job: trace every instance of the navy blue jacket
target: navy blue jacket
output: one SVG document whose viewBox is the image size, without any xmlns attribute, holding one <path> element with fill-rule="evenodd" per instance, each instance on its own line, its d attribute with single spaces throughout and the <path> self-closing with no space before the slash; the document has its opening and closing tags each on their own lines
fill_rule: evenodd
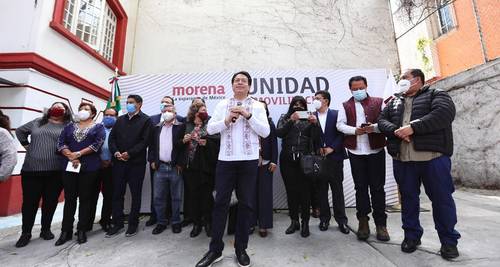
<svg viewBox="0 0 500 267">
<path fill-rule="evenodd" d="M 321 147 L 330 147 L 334 149 L 334 152 L 328 155 L 327 158 L 337 160 L 343 160 L 347 158 L 347 154 L 343 144 L 343 140 L 344 136 L 342 132 L 338 131 L 336 125 L 337 124 L 338 110 L 328 109 L 326 121 L 325 132 L 321 131 Z M 321 124 L 319 118 L 318 119 L 318 124 Z M 315 112 L 315 115 L 318 116 L 318 112 Z"/>
<path fill-rule="evenodd" d="M 274 123 L 271 118 L 268 118 L 269 123 L 270 127 L 270 133 L 266 138 L 262 139 L 262 158 L 265 160 L 270 160 L 271 163 L 277 164 L 278 162 L 278 145 L 277 141 L 276 128 Z"/>
<path fill-rule="evenodd" d="M 183 166 L 184 162 L 183 157 L 183 150 L 184 146 L 182 142 L 184 136 L 185 128 L 185 124 L 174 124 L 172 130 L 172 146 L 171 163 L 173 166 L 178 165 Z M 163 124 L 156 124 L 153 129 L 153 136 L 152 141 L 149 148 L 148 154 L 149 162 L 154 162 L 158 167 L 160 162 L 159 155 L 159 148 L 160 136 Z"/>
</svg>

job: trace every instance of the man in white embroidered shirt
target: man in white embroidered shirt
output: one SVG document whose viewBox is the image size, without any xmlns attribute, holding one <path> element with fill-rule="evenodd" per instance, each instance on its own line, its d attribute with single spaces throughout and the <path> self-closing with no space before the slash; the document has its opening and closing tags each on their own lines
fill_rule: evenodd
<svg viewBox="0 0 500 267">
<path fill-rule="evenodd" d="M 212 237 L 209 250 L 197 264 L 196 267 L 207 267 L 223 259 L 222 252 L 224 245 L 222 240 L 232 192 L 235 188 L 238 199 L 238 211 L 235 238 L 235 253 L 240 266 L 250 266 L 250 259 L 246 252 L 248 240 L 251 216 L 255 206 L 256 186 L 259 152 L 259 137 L 266 138 L 270 132 L 270 128 L 265 110 L 262 104 L 248 96 L 252 80 L 249 72 L 241 71 L 232 76 L 232 86 L 234 94 L 232 98 L 223 100 L 217 105 L 214 113 L 208 124 L 207 129 L 209 134 L 221 133 L 220 150 L 216 169 L 215 194 L 212 223 Z"/>
</svg>

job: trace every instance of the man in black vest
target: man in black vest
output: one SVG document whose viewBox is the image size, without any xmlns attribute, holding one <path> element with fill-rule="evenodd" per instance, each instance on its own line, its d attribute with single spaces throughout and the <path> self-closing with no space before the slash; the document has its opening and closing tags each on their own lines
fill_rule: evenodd
<svg viewBox="0 0 500 267">
<path fill-rule="evenodd" d="M 405 86 L 400 88 L 401 93 L 391 100 L 384 109 L 379 118 L 378 125 L 379 129 L 387 136 L 388 142 L 387 148 L 393 159 L 394 176 L 399 186 L 402 204 L 402 220 L 405 237 L 401 245 L 402 252 L 413 253 L 420 244 L 423 231 L 419 221 L 419 199 L 421 182 L 423 183 L 426 193 L 432 203 L 433 217 L 441 243 L 441 256 L 446 259 L 451 259 L 459 256 L 457 245 L 460 234 L 454 229 L 457 222 L 456 207 L 452 195 L 454 187 L 451 175 L 451 162 L 450 158 L 453 152 L 453 145 L 452 124 L 455 114 L 455 107 L 451 98 L 446 92 L 424 86 L 425 78 L 423 72 L 417 68 L 403 74 L 400 84 Z"/>
</svg>

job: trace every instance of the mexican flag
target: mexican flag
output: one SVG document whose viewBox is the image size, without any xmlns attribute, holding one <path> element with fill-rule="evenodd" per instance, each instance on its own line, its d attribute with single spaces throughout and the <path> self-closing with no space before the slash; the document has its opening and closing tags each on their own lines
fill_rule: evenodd
<svg viewBox="0 0 500 267">
<path fill-rule="evenodd" d="M 113 77 L 110 82 L 111 86 L 111 94 L 110 98 L 107 103 L 106 109 L 111 108 L 115 109 L 117 111 L 118 115 L 121 109 L 120 98 L 121 98 L 120 89 L 118 83 L 118 79 L 117 77 Z"/>
</svg>

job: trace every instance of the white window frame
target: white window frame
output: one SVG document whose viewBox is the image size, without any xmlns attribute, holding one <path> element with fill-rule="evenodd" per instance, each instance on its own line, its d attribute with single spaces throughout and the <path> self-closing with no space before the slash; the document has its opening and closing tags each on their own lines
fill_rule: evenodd
<svg viewBox="0 0 500 267">
<path fill-rule="evenodd" d="M 441 4 L 442 0 L 436 0 L 436 6 L 440 9 L 436 11 L 437 22 L 438 30 L 438 36 L 444 35 L 448 33 L 452 30 L 457 27 L 456 20 L 454 14 L 453 4 L 451 3 L 445 6 L 441 7 Z M 442 24 L 441 16 L 442 18 L 441 11 L 444 9 L 448 9 L 450 18 L 449 19 L 451 20 L 452 24 L 451 26 L 445 25 Z M 446 28 L 446 31 L 443 31 L 443 28 Z"/>
<path fill-rule="evenodd" d="M 69 21 L 70 29 L 67 28 L 68 23 L 66 20 L 66 9 L 64 7 L 63 16 L 63 26 L 67 29 L 73 34 L 80 40 L 91 47 L 108 61 L 112 62 L 117 26 L 117 17 L 112 8 L 108 5 L 106 0 L 102 0 L 100 11 L 101 10 L 97 27 L 96 45 L 94 45 L 89 42 L 85 42 L 82 38 L 78 37 L 77 33 L 77 29 L 79 14 L 79 10 L 82 4 L 82 0 L 66 0 L 65 5 L 66 8 L 67 2 L 73 2 L 74 6 L 72 12 L 72 18 L 70 23 Z M 104 43 L 107 23 L 110 18 L 107 14 L 108 10 L 112 13 L 114 17 L 114 21 L 110 22 L 114 25 L 114 32 L 112 36 L 111 50 L 110 55 L 106 55 L 104 49 L 105 45 Z M 90 40 L 92 38 L 90 35 Z"/>
</svg>

